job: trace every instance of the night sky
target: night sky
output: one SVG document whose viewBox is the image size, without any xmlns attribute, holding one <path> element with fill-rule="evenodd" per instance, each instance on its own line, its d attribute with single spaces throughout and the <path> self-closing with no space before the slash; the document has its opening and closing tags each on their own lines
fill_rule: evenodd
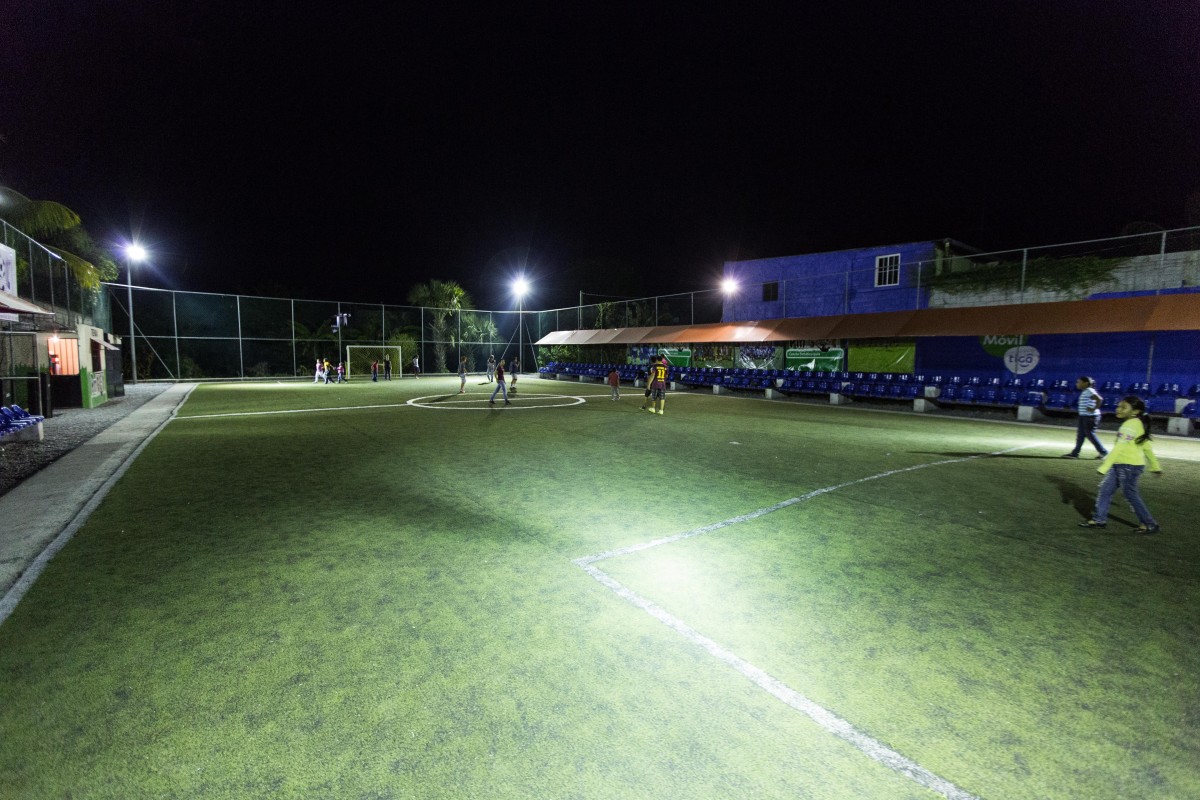
<svg viewBox="0 0 1200 800">
<path fill-rule="evenodd" d="M 989 250 L 1115 235 L 1133 221 L 1183 227 L 1189 195 L 1200 190 L 1200 4 L 1193 0 L 1069 2 L 714 3 L 314 3 L 271 0 L 7 1 L 0 16 L 0 182 L 34 198 L 58 200 L 79 212 L 95 238 L 116 243 L 134 233 L 153 251 L 154 264 L 136 282 L 185 289 L 401 304 L 412 284 L 432 278 L 459 280 L 482 307 L 507 308 L 506 280 L 523 265 L 537 287 L 526 307 L 573 306 L 580 292 L 626 296 L 712 288 L 723 261 L 949 237 Z"/>
</svg>

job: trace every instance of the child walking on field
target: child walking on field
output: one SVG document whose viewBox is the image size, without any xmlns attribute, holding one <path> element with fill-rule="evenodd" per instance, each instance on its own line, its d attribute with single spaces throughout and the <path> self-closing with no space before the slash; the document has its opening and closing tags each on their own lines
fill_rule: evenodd
<svg viewBox="0 0 1200 800">
<path fill-rule="evenodd" d="M 1104 477 L 1101 481 L 1092 518 L 1079 524 L 1086 529 L 1105 528 L 1112 498 L 1118 486 L 1122 488 L 1124 495 L 1142 524 L 1134 532 L 1141 534 L 1157 534 L 1161 529 L 1142 500 L 1138 488 L 1139 480 L 1147 465 L 1155 475 L 1162 475 L 1162 470 L 1151 446 L 1150 423 L 1143 400 L 1135 396 L 1127 396 L 1119 403 L 1115 414 L 1122 423 L 1117 434 L 1115 446 L 1108 453 L 1098 470 Z"/>
</svg>

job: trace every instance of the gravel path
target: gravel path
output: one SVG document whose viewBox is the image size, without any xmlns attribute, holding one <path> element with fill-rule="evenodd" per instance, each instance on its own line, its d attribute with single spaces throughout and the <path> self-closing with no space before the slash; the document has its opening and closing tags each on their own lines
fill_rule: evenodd
<svg viewBox="0 0 1200 800">
<path fill-rule="evenodd" d="M 140 383 L 136 385 L 125 385 L 125 397 L 115 398 L 96 409 L 67 408 L 55 410 L 55 414 L 43 423 L 44 441 L 38 443 L 6 442 L 0 443 L 0 495 L 7 493 L 24 480 L 125 417 L 146 402 L 166 390 L 170 384 L 154 384 Z"/>
</svg>

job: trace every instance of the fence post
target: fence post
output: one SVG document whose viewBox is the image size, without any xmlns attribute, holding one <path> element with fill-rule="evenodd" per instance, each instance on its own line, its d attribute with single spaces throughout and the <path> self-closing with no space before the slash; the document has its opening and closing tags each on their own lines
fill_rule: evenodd
<svg viewBox="0 0 1200 800">
<path fill-rule="evenodd" d="M 1028 254 L 1028 248 L 1022 250 L 1022 265 L 1020 286 L 1019 293 L 1019 298 L 1022 304 L 1024 301 L 1024 295 L 1026 278 L 1026 274 Z"/>
<path fill-rule="evenodd" d="M 1160 276 L 1156 288 L 1156 295 L 1160 295 L 1165 278 L 1165 258 L 1167 235 L 1166 229 L 1161 233 L 1160 252 Z"/>
<path fill-rule="evenodd" d="M 290 301 L 291 325 L 291 332 L 290 336 L 292 345 L 293 357 L 293 365 L 292 378 L 297 377 L 299 371 L 298 369 L 297 352 L 295 336 L 295 316 L 294 309 L 295 301 L 293 297 Z"/>
<path fill-rule="evenodd" d="M 921 269 L 924 262 L 918 260 L 917 265 L 916 296 L 915 295 L 914 310 L 920 310 L 921 304 L 920 302 L 921 298 L 921 292 L 920 288 L 921 284 Z"/>
<path fill-rule="evenodd" d="M 240 295 L 235 295 L 235 301 L 237 313 L 238 336 L 239 354 L 239 376 L 240 380 L 245 380 L 244 365 L 244 359 L 242 333 L 242 328 L 240 310 Z"/>
<path fill-rule="evenodd" d="M 173 328 L 177 367 L 175 374 L 176 380 L 180 380 L 182 375 L 180 351 L 179 346 L 177 307 L 176 299 L 177 297 L 177 292 L 173 289 L 171 293 L 172 299 Z"/>
</svg>

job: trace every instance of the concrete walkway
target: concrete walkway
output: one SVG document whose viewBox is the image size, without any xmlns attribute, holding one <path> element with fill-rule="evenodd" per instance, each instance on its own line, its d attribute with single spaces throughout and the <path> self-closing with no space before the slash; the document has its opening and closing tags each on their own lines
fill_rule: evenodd
<svg viewBox="0 0 1200 800">
<path fill-rule="evenodd" d="M 196 384 L 175 384 L 93 438 L 40 471 L 0 498 L 0 624 L 5 620 L 54 554 L 66 544 L 142 450 L 174 415 Z"/>
</svg>

